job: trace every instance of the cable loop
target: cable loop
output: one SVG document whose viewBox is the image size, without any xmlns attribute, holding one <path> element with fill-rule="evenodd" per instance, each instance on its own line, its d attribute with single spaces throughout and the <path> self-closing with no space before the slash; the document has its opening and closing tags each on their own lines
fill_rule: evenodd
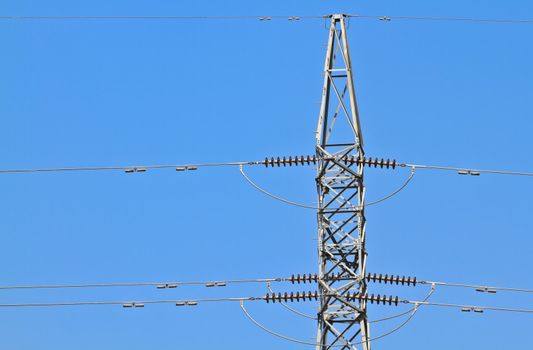
<svg viewBox="0 0 533 350">
<path fill-rule="evenodd" d="M 309 342 L 300 340 L 283 335 L 272 330 L 268 328 L 261 324 L 252 317 L 244 305 L 244 301 L 242 299 L 240 302 L 240 306 L 246 317 L 254 324 L 268 333 L 279 338 L 293 342 L 305 345 L 314 346 L 321 346 L 321 344 L 314 342 Z M 345 347 L 362 344 L 368 341 L 375 341 L 383 338 L 397 331 L 405 326 L 414 316 L 419 309 L 415 306 L 412 311 L 410 316 L 401 324 L 390 331 L 376 337 L 362 341 L 353 343 L 341 344 L 331 344 L 325 346 L 327 347 Z"/>
<path fill-rule="evenodd" d="M 296 310 L 292 308 L 285 303 L 284 302 L 280 302 L 280 304 L 288 310 L 298 315 L 309 319 L 316 320 L 317 320 L 317 318 L 303 313 Z M 271 288 L 270 283 L 268 283 L 267 286 L 268 290 L 274 295 L 275 293 Z"/>
<path fill-rule="evenodd" d="M 371 323 L 376 323 L 389 320 L 403 316 L 414 311 L 419 307 L 415 306 L 408 310 L 399 314 L 384 318 L 375 320 L 368 321 Z M 425 302 L 429 300 L 435 291 L 436 286 L 432 286 L 430 290 L 426 296 L 423 300 L 423 302 Z"/>
<path fill-rule="evenodd" d="M 243 169 L 243 165 L 239 165 L 239 170 L 241 174 L 248 183 L 253 187 L 264 194 L 279 201 L 292 205 L 303 208 L 308 209 L 319 210 L 321 208 L 288 200 L 284 198 L 271 193 L 266 190 L 262 188 L 250 179 L 245 173 Z M 406 188 L 413 178 L 415 174 L 415 167 L 411 167 L 411 174 L 400 188 L 388 195 L 378 200 L 366 203 L 362 206 L 354 206 L 353 209 L 356 210 L 360 210 L 360 208 L 365 207 L 371 206 L 382 202 L 387 200 L 394 196 Z"/>
</svg>

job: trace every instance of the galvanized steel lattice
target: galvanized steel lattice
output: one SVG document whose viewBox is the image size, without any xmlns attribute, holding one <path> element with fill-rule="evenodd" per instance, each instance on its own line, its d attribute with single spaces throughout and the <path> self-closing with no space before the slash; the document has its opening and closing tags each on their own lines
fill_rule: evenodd
<svg viewBox="0 0 533 350">
<path fill-rule="evenodd" d="M 332 15 L 324 71 L 324 84 L 316 138 L 317 169 L 318 213 L 319 293 L 321 295 L 318 316 L 317 349 L 357 349 L 360 344 L 363 350 L 370 350 L 369 327 L 366 311 L 366 300 L 355 300 L 349 297 L 349 292 L 354 291 L 361 295 L 366 295 L 366 284 L 365 217 L 364 212 L 365 192 L 363 178 L 364 164 L 344 162 L 345 156 L 364 157 L 363 140 L 353 81 L 353 74 L 346 32 L 346 15 Z"/>
</svg>

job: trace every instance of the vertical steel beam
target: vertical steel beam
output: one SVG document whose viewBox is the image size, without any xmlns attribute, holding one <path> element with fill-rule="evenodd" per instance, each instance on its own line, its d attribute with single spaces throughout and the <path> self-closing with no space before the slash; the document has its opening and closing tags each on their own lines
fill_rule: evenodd
<svg viewBox="0 0 533 350">
<path fill-rule="evenodd" d="M 366 294 L 367 290 L 365 279 L 366 264 L 364 203 L 365 193 L 363 178 L 363 165 L 348 160 L 364 156 L 363 141 L 353 80 L 353 75 L 346 31 L 346 15 L 330 15 L 331 21 L 324 71 L 324 82 L 321 105 L 316 135 L 316 153 L 319 160 L 317 170 L 318 210 L 317 214 L 318 226 L 319 279 L 320 301 L 318 316 L 317 350 L 340 349 L 357 349 L 370 350 L 369 327 L 366 311 L 366 301 L 352 300 L 346 296 L 348 292 Z"/>
</svg>

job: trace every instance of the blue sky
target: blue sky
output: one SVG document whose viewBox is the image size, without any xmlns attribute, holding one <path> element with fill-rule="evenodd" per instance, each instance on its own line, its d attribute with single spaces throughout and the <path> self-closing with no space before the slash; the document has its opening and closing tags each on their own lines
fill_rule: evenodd
<svg viewBox="0 0 533 350">
<path fill-rule="evenodd" d="M 0 138 L 0 168 L 16 168 L 258 160 L 267 156 L 313 154 L 327 32 L 323 20 L 250 22 L 240 21 L 1 21 Z M 187 174 L 166 170 L 127 175 L 121 172 L 34 174 L 7 174 L 1 175 L 0 284 L 82 283 L 275 277 L 316 271 L 316 213 L 276 202 L 253 190 L 231 169 L 205 169 Z M 521 25 L 359 20 L 350 20 L 349 35 L 367 154 L 407 162 L 532 171 L 533 54 L 532 25 Z M 468 177 L 420 170 L 407 190 L 388 202 L 367 209 L 368 272 L 414 275 L 421 279 L 531 287 L 532 226 L 529 207 L 533 189 L 530 179 L 492 176 Z M 304 347 L 273 338 L 248 322 L 236 304 L 205 305 L 187 311 L 164 304 L 137 310 L 108 307 L 0 310 L 0 347 L 7 349 L 143 349 L 160 347 L 291 349 Z M 8 1 L 0 3 L 0 15 L 319 15 L 331 13 L 507 18 L 533 18 L 533 5 L 527 1 L 270 1 L 266 2 L 226 1 Z M 425 308 L 401 331 L 374 344 L 375 348 L 409 347 L 414 349 L 531 348 L 531 316 L 505 313 L 465 314 L 456 310 Z M 232 286 L 216 290 L 188 287 L 171 290 L 140 289 L 1 292 L 1 303 L 264 295 L 265 286 Z M 298 202 L 311 203 L 316 200 L 313 169 L 251 169 L 248 174 L 268 189 Z M 316 324 L 275 306 L 258 303 L 249 306 L 256 318 L 278 332 L 313 342 Z M 441 288 L 434 294 L 435 301 L 532 308 L 531 297 L 512 294 L 487 295 Z M 408 170 L 386 171 L 368 170 L 367 199 L 379 198 L 397 188 L 408 175 Z M 420 300 L 427 290 L 372 285 L 373 291 Z M 371 319 L 391 314 L 398 310 L 376 305 L 369 310 Z M 394 322 L 371 329 L 376 336 L 394 327 Z M 312 305 L 298 305 L 300 310 L 313 313 Z"/>
</svg>

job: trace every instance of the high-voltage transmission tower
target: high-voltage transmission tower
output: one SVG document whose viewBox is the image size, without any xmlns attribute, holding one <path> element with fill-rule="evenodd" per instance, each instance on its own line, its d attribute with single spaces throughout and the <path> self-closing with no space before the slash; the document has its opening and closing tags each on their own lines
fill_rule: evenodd
<svg viewBox="0 0 533 350">
<path fill-rule="evenodd" d="M 324 71 L 324 82 L 321 105 L 316 136 L 316 153 L 319 160 L 317 169 L 318 209 L 317 217 L 318 223 L 319 280 L 320 300 L 318 316 L 317 350 L 336 349 L 357 349 L 360 344 L 363 350 L 370 350 L 369 327 L 366 310 L 366 300 L 357 301 L 349 300 L 347 293 L 354 290 L 361 295 L 365 295 L 367 287 L 364 279 L 366 267 L 365 232 L 365 217 L 364 212 L 365 192 L 363 178 L 363 165 L 359 162 L 347 162 L 346 159 L 364 158 L 363 140 L 353 80 L 353 74 L 347 37 L 345 15 L 332 15 Z"/>
</svg>

